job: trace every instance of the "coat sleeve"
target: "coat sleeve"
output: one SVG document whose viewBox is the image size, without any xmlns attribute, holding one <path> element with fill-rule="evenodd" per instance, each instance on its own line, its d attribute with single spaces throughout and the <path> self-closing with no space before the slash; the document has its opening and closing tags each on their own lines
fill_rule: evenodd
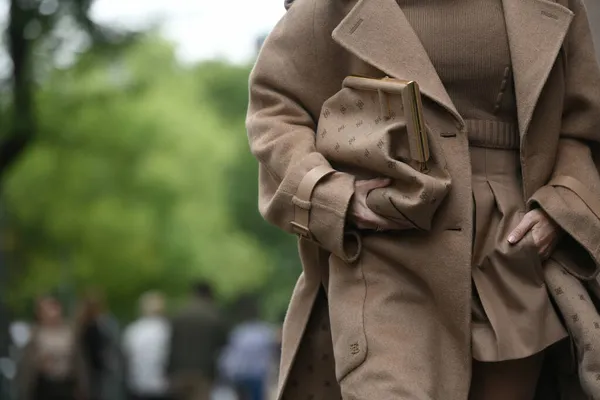
<svg viewBox="0 0 600 400">
<path fill-rule="evenodd" d="M 343 75 L 339 68 L 340 62 L 333 62 L 331 54 L 327 53 L 331 32 L 327 32 L 331 23 L 323 13 L 318 14 L 319 21 L 315 23 L 316 6 L 323 0 L 296 0 L 266 40 L 250 77 L 250 100 L 247 121 L 247 129 L 250 147 L 253 154 L 259 161 L 259 209 L 265 219 L 287 232 L 299 234 L 303 238 L 317 243 L 323 248 L 348 262 L 356 260 L 360 251 L 360 239 L 357 234 L 346 229 L 346 214 L 354 189 L 354 176 L 333 170 L 329 162 L 315 149 L 315 134 L 317 122 L 323 102 L 340 89 Z"/>
<path fill-rule="evenodd" d="M 600 160 L 600 69 L 596 58 L 589 21 L 582 0 L 571 0 L 571 8 L 575 15 L 565 42 L 565 79 L 566 85 L 561 132 L 553 175 L 549 184 L 539 189 L 529 201 L 530 207 L 541 207 L 569 234 L 559 249 L 566 248 L 573 261 L 568 268 L 575 276 L 588 279 L 596 276 L 600 267 L 600 176 L 599 172 Z"/>
</svg>

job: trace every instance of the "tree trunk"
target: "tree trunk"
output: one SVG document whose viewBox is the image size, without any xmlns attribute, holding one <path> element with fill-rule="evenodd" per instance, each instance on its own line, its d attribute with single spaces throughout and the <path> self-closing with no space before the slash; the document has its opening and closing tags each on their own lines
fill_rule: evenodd
<svg viewBox="0 0 600 400">
<path fill-rule="evenodd" d="M 11 0 L 10 7 L 10 17 L 7 35 L 10 55 L 13 63 L 12 82 L 12 118 L 10 129 L 0 143 L 0 182 L 4 177 L 5 173 L 23 152 L 33 137 L 35 130 L 35 120 L 33 98 L 33 87 L 30 58 L 31 54 L 31 43 L 25 36 L 25 29 L 30 20 L 29 10 L 22 9 L 18 0 Z"/>
</svg>

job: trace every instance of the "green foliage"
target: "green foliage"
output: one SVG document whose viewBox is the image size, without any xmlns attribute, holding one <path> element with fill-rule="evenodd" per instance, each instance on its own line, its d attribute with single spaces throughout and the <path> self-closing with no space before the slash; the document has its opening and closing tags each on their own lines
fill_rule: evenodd
<svg viewBox="0 0 600 400">
<path fill-rule="evenodd" d="M 203 92 L 235 138 L 237 156 L 233 158 L 226 172 L 226 185 L 231 215 L 239 229 L 255 238 L 268 253 L 276 266 L 259 292 L 266 318 L 276 321 L 280 319 L 288 303 L 292 290 L 301 270 L 297 253 L 296 238 L 291 235 L 287 235 L 264 221 L 257 208 L 258 190 L 258 163 L 249 150 L 244 124 L 247 107 L 249 67 L 229 65 L 221 62 L 208 62 L 200 65 L 196 70 Z"/>
<path fill-rule="evenodd" d="M 232 191 L 232 171 L 256 169 L 242 144 L 246 141 L 243 129 L 242 101 L 235 91 L 240 85 L 228 83 L 228 75 L 198 80 L 203 70 L 189 71 L 177 65 L 170 47 L 156 39 L 149 39 L 133 47 L 117 58 L 90 51 L 71 69 L 53 72 L 37 94 L 39 137 L 12 170 L 5 183 L 5 197 L 18 238 L 15 258 L 19 263 L 11 292 L 11 303 L 19 309 L 33 296 L 68 280 L 75 287 L 98 286 L 105 290 L 111 304 L 121 307 L 121 313 L 129 313 L 140 291 L 157 287 L 171 294 L 185 294 L 191 279 L 209 278 L 226 298 L 264 285 L 273 270 L 273 260 L 260 234 L 254 235 L 240 229 L 238 218 L 248 213 L 257 219 L 255 190 Z M 216 90 L 227 91 L 225 96 L 209 95 Z M 242 72 L 235 70 L 239 82 Z M 242 165 L 237 162 L 242 158 L 247 162 Z"/>
<path fill-rule="evenodd" d="M 237 124 L 243 124 L 246 113 L 248 100 L 248 78 L 250 70 L 248 67 L 232 65 L 222 62 L 214 61 L 201 64 L 196 68 L 196 74 L 202 84 L 203 96 L 210 101 L 211 104 L 224 120 Z"/>
</svg>

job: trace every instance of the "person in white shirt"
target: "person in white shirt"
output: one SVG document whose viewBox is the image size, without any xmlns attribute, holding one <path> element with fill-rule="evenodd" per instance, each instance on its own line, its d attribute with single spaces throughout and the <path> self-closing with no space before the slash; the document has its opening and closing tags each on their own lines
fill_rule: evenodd
<svg viewBox="0 0 600 400">
<path fill-rule="evenodd" d="M 127 366 L 127 383 L 130 400 L 169 400 L 169 386 L 166 374 L 166 367 L 169 351 L 169 343 L 171 332 L 170 324 L 164 316 L 165 302 L 164 297 L 159 292 L 149 292 L 141 296 L 140 303 L 141 317 L 126 328 L 123 340 L 123 351 Z"/>
</svg>

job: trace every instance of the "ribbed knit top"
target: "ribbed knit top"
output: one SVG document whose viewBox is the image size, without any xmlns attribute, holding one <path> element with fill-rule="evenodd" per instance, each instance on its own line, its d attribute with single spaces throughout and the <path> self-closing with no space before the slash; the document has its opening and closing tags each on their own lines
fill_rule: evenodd
<svg viewBox="0 0 600 400">
<path fill-rule="evenodd" d="M 397 0 L 421 41 L 458 111 L 467 121 L 470 139 L 477 140 L 479 130 L 482 135 L 487 136 L 486 141 L 516 141 L 516 143 L 503 143 L 518 147 L 517 120 L 517 111 L 508 40 L 502 4 L 502 0 Z"/>
</svg>

